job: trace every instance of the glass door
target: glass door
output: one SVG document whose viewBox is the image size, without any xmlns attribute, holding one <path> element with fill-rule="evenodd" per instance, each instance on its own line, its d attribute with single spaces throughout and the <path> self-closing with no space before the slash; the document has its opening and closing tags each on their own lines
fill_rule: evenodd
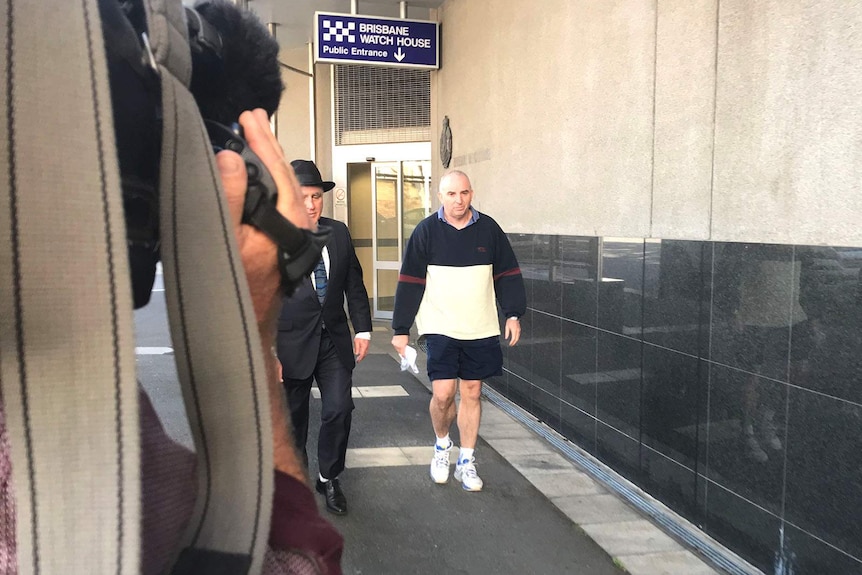
<svg viewBox="0 0 862 575">
<path fill-rule="evenodd" d="M 374 207 L 372 244 L 374 284 L 373 297 L 373 314 L 375 318 L 391 319 L 403 250 L 414 228 L 430 212 L 430 161 L 405 161 L 401 162 L 374 162 L 371 169 L 372 191 L 372 202 Z"/>
<path fill-rule="evenodd" d="M 374 317 L 391 319 L 394 306 L 394 298 L 400 266 L 400 231 L 399 216 L 401 209 L 401 169 L 400 162 L 381 162 L 372 164 L 372 198 L 374 206 L 373 236 L 374 282 L 373 311 Z"/>
</svg>

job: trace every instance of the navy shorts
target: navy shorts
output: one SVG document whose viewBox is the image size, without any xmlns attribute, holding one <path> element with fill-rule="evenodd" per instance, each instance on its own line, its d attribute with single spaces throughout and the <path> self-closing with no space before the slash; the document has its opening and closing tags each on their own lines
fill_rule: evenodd
<svg viewBox="0 0 862 575">
<path fill-rule="evenodd" d="M 481 380 L 495 376 L 502 376 L 503 359 L 499 336 L 494 336 L 477 340 L 458 340 L 442 335 L 426 334 L 428 376 L 431 381 L 448 379 Z"/>
</svg>

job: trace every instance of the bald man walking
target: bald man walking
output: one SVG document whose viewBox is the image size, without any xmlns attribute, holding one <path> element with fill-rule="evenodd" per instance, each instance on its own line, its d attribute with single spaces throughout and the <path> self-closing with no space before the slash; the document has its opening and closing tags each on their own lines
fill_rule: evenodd
<svg viewBox="0 0 862 575">
<path fill-rule="evenodd" d="M 481 417 L 481 385 L 484 378 L 502 375 L 501 331 L 496 302 L 500 304 L 505 319 L 504 336 L 512 347 L 519 341 L 521 331 L 519 319 L 526 311 L 526 297 L 524 283 L 515 254 L 504 232 L 491 217 L 474 209 L 471 204 L 474 193 L 468 176 L 460 171 L 451 171 L 441 178 L 438 196 L 442 207 L 417 226 L 410 238 L 404 256 L 397 288 L 392 325 L 393 331 L 392 345 L 403 357 L 414 319 L 419 333 L 427 338 L 427 368 L 433 391 L 429 409 L 436 439 L 430 474 L 436 484 L 448 483 L 450 470 L 449 453 L 453 446 L 448 430 L 456 419 L 455 394 L 458 389 L 461 396 L 457 417 L 461 446 L 454 476 L 466 491 L 481 491 L 483 483 L 476 470 L 474 453 Z"/>
</svg>

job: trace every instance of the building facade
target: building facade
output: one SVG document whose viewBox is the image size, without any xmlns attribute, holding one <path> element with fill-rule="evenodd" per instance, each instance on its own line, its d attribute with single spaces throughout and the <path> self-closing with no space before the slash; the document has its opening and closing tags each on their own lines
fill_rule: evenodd
<svg viewBox="0 0 862 575">
<path fill-rule="evenodd" d="M 441 69 L 429 73 L 429 141 L 373 148 L 369 162 L 427 161 L 424 210 L 435 208 L 433 190 L 442 173 L 439 143 L 445 119 L 451 128 L 451 165 L 472 177 L 476 207 L 491 214 L 511 236 L 529 289 L 522 344 L 507 351 L 505 375 L 488 384 L 766 573 L 862 573 L 862 235 L 862 33 L 862 4 L 848 2 L 707 0 L 521 1 L 446 0 L 433 10 L 414 10 L 409 16 L 441 22 Z M 308 49 L 291 48 L 282 57 L 315 76 L 307 79 L 288 76 L 287 105 L 279 113 L 279 137 L 292 157 L 316 156 L 350 197 L 350 165 L 366 150 L 337 144 L 333 109 L 338 103 L 332 65 L 311 65 Z M 330 198 L 330 211 L 354 227 L 371 218 L 372 251 L 380 253 L 378 228 L 382 204 L 375 192 L 358 207 Z M 390 249 L 408 234 L 403 221 L 389 238 Z M 302 126 L 295 138 L 285 126 Z"/>
</svg>

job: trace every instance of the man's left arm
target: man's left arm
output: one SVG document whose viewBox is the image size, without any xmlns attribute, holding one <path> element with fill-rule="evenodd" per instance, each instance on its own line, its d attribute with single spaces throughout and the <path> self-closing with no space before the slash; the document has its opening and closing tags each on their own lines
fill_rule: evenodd
<svg viewBox="0 0 862 575">
<path fill-rule="evenodd" d="M 372 328 L 369 300 L 363 279 L 363 272 L 354 248 L 349 231 L 345 230 L 347 237 L 347 244 L 349 255 L 349 263 L 346 276 L 345 290 L 350 318 L 355 334 L 353 342 L 354 354 L 357 363 L 361 362 L 367 355 L 370 343 Z"/>
<path fill-rule="evenodd" d="M 504 338 L 509 341 L 509 346 L 517 345 L 521 334 L 520 317 L 526 313 L 526 292 L 523 279 L 517 259 L 509 241 L 502 229 L 496 226 L 497 235 L 493 268 L 495 291 L 503 313 L 506 318 L 504 333 Z"/>
</svg>

